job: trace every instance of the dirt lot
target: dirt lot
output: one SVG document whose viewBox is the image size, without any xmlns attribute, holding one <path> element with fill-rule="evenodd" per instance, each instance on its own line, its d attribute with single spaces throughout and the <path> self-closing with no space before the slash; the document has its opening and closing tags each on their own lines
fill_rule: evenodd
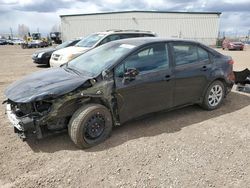
<svg viewBox="0 0 250 188">
<path fill-rule="evenodd" d="M 211 112 L 205 111 L 196 106 L 192 106 L 170 112 L 162 112 L 140 120 L 133 121 L 115 129 L 111 138 L 102 144 L 87 150 L 80 150 L 75 147 L 66 133 L 61 134 L 38 141 L 23 142 L 13 133 L 13 129 L 5 115 L 5 105 L 0 107 L 0 187 L 131 187 L 249 187 L 250 181 L 250 95 L 232 92 L 225 101 L 221 108 Z M 46 68 L 37 66 L 31 62 L 31 54 L 36 50 L 30 49 L 24 50 L 16 46 L 0 46 L 0 101 L 4 100 L 3 92 L 7 85 L 32 72 Z M 240 70 L 246 67 L 250 68 L 250 50 L 246 51 L 226 51 L 222 53 L 231 55 L 236 60 L 235 69 Z"/>
</svg>

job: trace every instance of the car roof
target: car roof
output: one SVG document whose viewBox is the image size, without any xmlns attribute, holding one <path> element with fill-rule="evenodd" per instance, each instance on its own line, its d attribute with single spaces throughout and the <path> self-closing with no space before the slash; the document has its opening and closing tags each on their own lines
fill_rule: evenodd
<svg viewBox="0 0 250 188">
<path fill-rule="evenodd" d="M 96 34 L 107 34 L 105 35 L 111 34 L 115 34 L 113 33 L 120 34 L 142 34 L 157 35 L 153 32 L 149 31 L 133 30 L 108 30 L 106 31 L 96 32 Z"/>
<path fill-rule="evenodd" d="M 123 39 L 121 40 L 113 41 L 113 43 L 117 43 L 128 44 L 136 46 L 141 46 L 141 45 L 153 43 L 158 42 L 176 42 L 174 41 L 183 42 L 189 42 L 195 44 L 200 44 L 200 43 L 195 41 L 182 39 L 174 39 L 168 38 L 152 37 L 139 37 L 135 38 Z"/>
</svg>

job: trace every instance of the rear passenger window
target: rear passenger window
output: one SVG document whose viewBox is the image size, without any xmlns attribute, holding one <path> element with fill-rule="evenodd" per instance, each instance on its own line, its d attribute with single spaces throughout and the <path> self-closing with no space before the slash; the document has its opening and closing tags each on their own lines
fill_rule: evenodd
<svg viewBox="0 0 250 188">
<path fill-rule="evenodd" d="M 140 34 L 140 37 L 154 37 L 154 35 L 150 34 Z"/>
<path fill-rule="evenodd" d="M 181 65 L 193 63 L 199 61 L 198 50 L 197 52 L 197 47 L 196 45 L 188 44 L 173 44 L 174 56 L 176 66 L 177 65 Z"/>
<path fill-rule="evenodd" d="M 101 45 L 102 45 L 109 42 L 117 40 L 121 39 L 120 38 L 120 36 L 118 35 L 110 35 L 108 36 L 101 41 L 100 44 Z"/>
<path fill-rule="evenodd" d="M 137 34 L 120 34 L 120 38 L 122 39 L 131 38 L 135 38 L 140 36 Z"/>
<path fill-rule="evenodd" d="M 209 56 L 207 51 L 199 47 L 198 48 L 198 53 L 200 62 L 201 61 L 205 61 L 209 60 Z"/>
</svg>

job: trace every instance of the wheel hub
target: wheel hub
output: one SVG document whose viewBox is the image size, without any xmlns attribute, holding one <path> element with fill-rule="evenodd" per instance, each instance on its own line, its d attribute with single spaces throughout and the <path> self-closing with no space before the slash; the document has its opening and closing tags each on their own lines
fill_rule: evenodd
<svg viewBox="0 0 250 188">
<path fill-rule="evenodd" d="M 103 132 L 105 127 L 105 121 L 104 117 L 100 114 L 98 114 L 100 113 L 96 114 L 90 117 L 88 121 L 87 122 L 85 136 L 90 139 L 95 139 L 99 137 Z"/>
<path fill-rule="evenodd" d="M 223 90 L 221 86 L 219 85 L 214 85 L 211 89 L 208 97 L 208 101 L 209 105 L 213 106 L 217 106 L 220 102 L 222 99 L 223 94 Z"/>
</svg>

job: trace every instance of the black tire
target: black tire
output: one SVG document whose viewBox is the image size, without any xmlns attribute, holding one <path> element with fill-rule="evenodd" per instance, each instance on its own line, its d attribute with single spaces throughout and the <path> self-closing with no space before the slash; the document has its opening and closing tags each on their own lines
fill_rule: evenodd
<svg viewBox="0 0 250 188">
<path fill-rule="evenodd" d="M 27 47 L 27 45 L 25 44 L 21 44 L 21 48 L 24 49 L 28 48 Z"/>
<path fill-rule="evenodd" d="M 202 105 L 201 105 L 204 109 L 209 110 L 213 110 L 219 108 L 222 103 L 225 96 L 225 86 L 222 81 L 217 80 L 210 84 L 210 85 L 207 89 L 203 99 Z M 212 89 L 216 88 L 217 85 L 219 89 L 220 87 L 221 89 L 221 96 L 219 97 L 219 101 L 215 93 L 215 96 L 210 96 L 214 94 L 212 93 L 214 90 L 212 92 Z M 212 100 L 216 102 L 212 103 Z M 218 93 L 220 93 L 219 91 Z"/>
<path fill-rule="evenodd" d="M 102 142 L 107 139 L 110 135 L 112 130 L 112 118 L 111 114 L 108 109 L 104 106 L 99 104 L 88 104 L 78 109 L 73 115 L 69 123 L 68 128 L 68 132 L 70 137 L 75 144 L 80 148 L 85 149 L 83 148 L 88 148 L 96 145 Z M 95 137 L 90 137 L 91 133 L 95 134 L 96 132 L 93 133 L 93 126 L 99 126 L 94 131 L 101 129 L 99 127 L 102 129 L 101 133 L 98 132 L 99 135 Z M 104 125 L 103 127 L 103 123 L 104 121 Z"/>
<path fill-rule="evenodd" d="M 50 64 L 49 59 L 46 64 L 47 67 L 50 67 Z"/>
</svg>

